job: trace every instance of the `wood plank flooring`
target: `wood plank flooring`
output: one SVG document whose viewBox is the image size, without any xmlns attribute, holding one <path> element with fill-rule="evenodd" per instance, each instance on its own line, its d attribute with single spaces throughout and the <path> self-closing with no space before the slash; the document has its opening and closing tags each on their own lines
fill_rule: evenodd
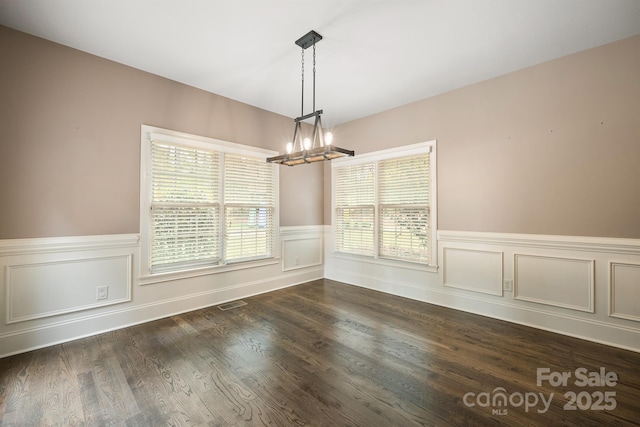
<svg viewBox="0 0 640 427">
<path fill-rule="evenodd" d="M 76 425 L 156 426 L 372 426 L 571 425 L 640 425 L 640 354 L 325 280 L 321 280 L 246 299 L 247 305 L 226 312 L 212 307 L 0 360 L 0 426 Z M 619 377 L 615 385 L 581 386 L 579 368 L 586 368 L 588 378 L 595 382 L 601 367 Z M 571 374 L 566 386 L 545 381 L 537 386 L 537 368 L 548 368 L 553 380 L 564 371 Z"/>
</svg>

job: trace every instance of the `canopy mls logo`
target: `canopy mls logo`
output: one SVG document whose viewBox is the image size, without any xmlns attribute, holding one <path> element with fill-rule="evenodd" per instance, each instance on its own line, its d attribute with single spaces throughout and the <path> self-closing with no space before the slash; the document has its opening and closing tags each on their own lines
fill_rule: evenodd
<svg viewBox="0 0 640 427">
<path fill-rule="evenodd" d="M 524 406 L 526 412 L 535 407 L 538 413 L 547 413 L 554 395 L 552 392 L 547 399 L 544 393 L 527 392 L 525 393 L 516 392 L 509 394 L 503 387 L 497 387 L 491 393 L 487 392 L 483 392 L 476 394 L 472 392 L 466 393 L 463 397 L 463 401 L 466 406 L 471 407 L 477 406 L 482 407 L 491 407 L 492 415 L 507 415 L 508 411 L 507 407 L 519 407 Z M 540 403 L 542 408 L 537 408 Z"/>
<path fill-rule="evenodd" d="M 608 371 L 603 366 L 597 371 L 591 371 L 587 368 L 582 367 L 571 371 L 553 371 L 549 368 L 536 368 L 536 386 L 541 387 L 547 385 L 553 387 L 566 387 L 571 386 L 589 389 L 578 391 L 567 391 L 563 394 L 566 401 L 562 410 L 572 411 L 579 410 L 614 410 L 617 406 L 616 391 L 602 389 L 616 387 L 618 383 L 618 375 L 614 372 Z M 504 387 L 497 387 L 491 392 L 483 392 L 479 393 L 469 392 L 463 396 L 463 401 L 466 407 L 476 407 L 491 408 L 492 415 L 507 416 L 509 407 L 515 408 L 524 407 L 525 413 L 535 409 L 538 413 L 546 413 L 551 406 L 555 393 L 546 394 L 542 392 L 518 392 L 508 393 Z"/>
</svg>

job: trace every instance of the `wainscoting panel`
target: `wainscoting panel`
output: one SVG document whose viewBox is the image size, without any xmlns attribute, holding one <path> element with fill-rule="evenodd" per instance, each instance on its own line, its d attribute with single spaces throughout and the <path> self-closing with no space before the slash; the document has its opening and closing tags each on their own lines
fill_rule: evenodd
<svg viewBox="0 0 640 427">
<path fill-rule="evenodd" d="M 316 266 L 322 265 L 323 261 L 323 238 L 324 228 L 321 226 L 302 226 L 298 227 L 287 227 L 280 230 L 282 265 L 282 270 L 287 271 Z"/>
<path fill-rule="evenodd" d="M 6 265 L 6 302 L 7 324 L 46 317 L 124 302 L 131 300 L 132 273 L 132 254 L 97 258 L 73 259 L 63 261 Z M 98 290 L 103 291 L 98 296 Z"/>
<path fill-rule="evenodd" d="M 503 266 L 503 252 L 498 252 L 453 248 L 448 247 L 443 249 L 443 286 L 462 289 L 483 293 L 502 296 Z"/>
<path fill-rule="evenodd" d="M 438 231 L 438 265 L 428 266 L 344 256 L 332 252 L 332 226 L 281 227 L 280 257 L 258 265 L 240 266 L 184 277 L 147 278 L 147 286 L 141 286 L 139 267 L 140 244 L 138 235 L 87 236 L 34 239 L 0 240 L 0 357 L 125 327 L 290 286 L 324 277 L 396 295 L 633 350 L 640 352 L 640 308 L 637 303 L 640 286 L 640 240 L 585 237 L 527 235 L 457 231 Z M 108 282 L 108 301 L 96 300 L 96 287 Z M 499 291 L 501 279 L 516 281 L 515 291 Z M 53 289 L 62 292 L 50 299 Z"/>
<path fill-rule="evenodd" d="M 514 298 L 520 300 L 577 310 L 589 312 L 594 312 L 594 260 L 573 259 L 556 257 L 515 254 L 514 269 Z"/>
<path fill-rule="evenodd" d="M 438 266 L 421 270 L 408 265 L 387 265 L 379 260 L 365 260 L 332 253 L 333 230 L 328 225 L 325 230 L 325 277 L 331 279 L 433 304 L 444 306 L 640 352 L 640 239 L 609 238 L 577 236 L 534 235 L 446 230 L 438 230 Z"/>
<path fill-rule="evenodd" d="M 280 227 L 281 247 L 273 259 L 179 272 L 141 276 L 140 240 L 137 234 L 97 236 L 72 236 L 45 238 L 0 240 L 0 358 L 6 356 L 105 332 L 235 300 L 318 279 L 323 277 L 323 245 L 324 225 L 297 227 Z M 98 295 L 98 288 L 106 287 L 106 295 Z"/>
<path fill-rule="evenodd" d="M 640 264 L 631 264 L 627 263 L 611 262 L 610 265 L 610 316 L 640 322 Z"/>
</svg>

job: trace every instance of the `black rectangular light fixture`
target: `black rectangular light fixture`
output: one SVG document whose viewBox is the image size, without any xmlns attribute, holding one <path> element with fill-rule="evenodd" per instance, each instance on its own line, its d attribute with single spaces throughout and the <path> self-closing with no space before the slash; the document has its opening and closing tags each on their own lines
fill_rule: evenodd
<svg viewBox="0 0 640 427">
<path fill-rule="evenodd" d="M 294 119 L 294 132 L 293 139 L 286 146 L 287 153 L 267 158 L 267 162 L 281 164 L 289 166 L 328 160 L 340 157 L 356 155 L 354 151 L 332 145 L 333 139 L 331 132 L 325 132 L 322 126 L 321 116 L 324 110 L 315 110 L 316 51 L 316 43 L 324 37 L 312 30 L 294 43 L 302 48 L 302 101 L 301 116 Z M 304 114 L 304 52 L 308 47 L 313 47 L 313 113 Z M 301 122 L 312 118 L 315 119 L 311 136 L 302 136 Z"/>
</svg>

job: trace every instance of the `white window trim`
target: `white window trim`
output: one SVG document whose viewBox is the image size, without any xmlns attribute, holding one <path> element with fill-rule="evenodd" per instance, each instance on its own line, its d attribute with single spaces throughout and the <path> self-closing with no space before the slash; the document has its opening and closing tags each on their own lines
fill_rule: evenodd
<svg viewBox="0 0 640 427">
<path fill-rule="evenodd" d="M 221 152 L 245 155 L 254 157 L 259 156 L 270 157 L 277 155 L 276 151 L 234 143 L 207 137 L 160 128 L 142 124 L 141 129 L 140 205 L 140 242 L 139 283 L 142 285 L 236 270 L 276 264 L 280 264 L 279 223 L 279 168 L 274 166 L 275 193 L 274 206 L 273 257 L 271 258 L 217 265 L 181 270 L 151 273 L 149 266 L 149 252 L 150 224 L 148 212 L 150 211 L 150 180 L 151 152 L 150 145 L 153 138 L 161 139 L 165 141 L 208 150 L 214 149 Z"/>
<path fill-rule="evenodd" d="M 334 158 L 331 163 L 332 171 L 332 195 L 331 202 L 332 230 L 336 223 L 335 212 L 335 174 L 332 170 L 335 168 L 373 162 L 395 158 L 430 153 L 430 207 L 431 227 L 430 231 L 431 259 L 428 265 L 416 263 L 411 261 L 378 258 L 376 248 L 374 257 L 352 254 L 340 253 L 332 249 L 332 256 L 336 258 L 354 260 L 388 266 L 394 266 L 432 272 L 438 272 L 437 213 L 437 140 L 429 141 L 361 154 L 351 157 Z M 377 246 L 378 228 L 376 225 L 374 241 Z M 378 196 L 376 193 L 376 205 Z"/>
</svg>

